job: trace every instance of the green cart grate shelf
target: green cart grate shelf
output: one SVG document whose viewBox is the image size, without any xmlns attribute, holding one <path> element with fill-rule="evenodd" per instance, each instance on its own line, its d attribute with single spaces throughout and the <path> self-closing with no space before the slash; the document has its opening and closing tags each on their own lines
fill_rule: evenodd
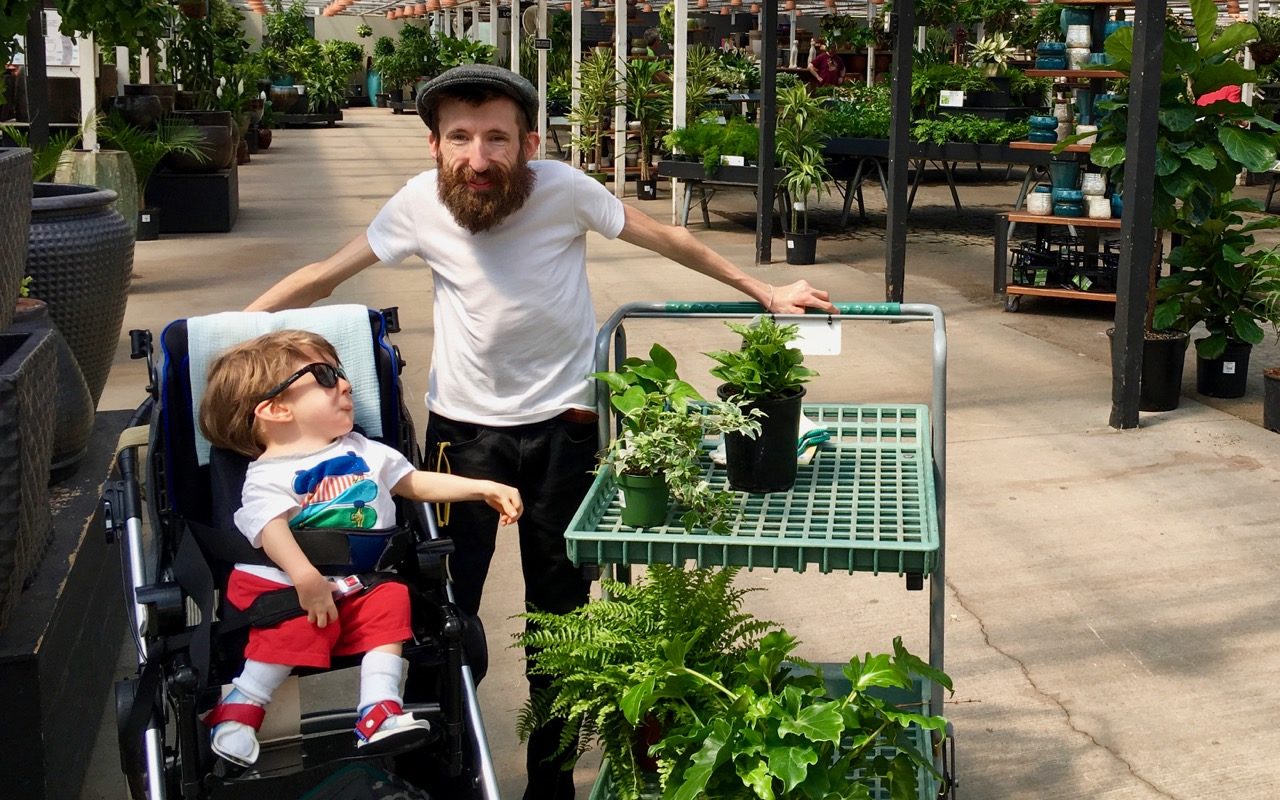
<svg viewBox="0 0 1280 800">
<path fill-rule="evenodd" d="M 663 526 L 638 530 L 621 524 L 619 494 L 612 470 L 602 468 L 566 533 L 568 553 L 575 564 L 635 564 L 696 562 L 697 566 L 735 566 L 805 571 L 812 564 L 821 572 L 839 571 L 930 575 L 936 565 L 939 539 L 928 407 L 923 405 L 857 405 L 807 404 L 803 413 L 832 434 L 808 465 L 800 465 L 796 483 L 790 492 L 752 495 L 738 492 L 728 535 L 702 530 L 684 531 L 678 508 L 670 508 Z M 714 489 L 727 487 L 726 471 L 703 455 L 704 474 Z M 717 443 L 708 440 L 704 446 L 708 453 Z"/>
</svg>

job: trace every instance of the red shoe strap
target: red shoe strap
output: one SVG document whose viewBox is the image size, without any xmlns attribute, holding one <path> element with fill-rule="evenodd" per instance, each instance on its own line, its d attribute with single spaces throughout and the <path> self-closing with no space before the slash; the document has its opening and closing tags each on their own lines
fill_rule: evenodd
<svg viewBox="0 0 1280 800">
<path fill-rule="evenodd" d="M 244 724 L 256 731 L 260 729 L 266 714 L 264 707 L 248 703 L 231 703 L 223 702 L 214 707 L 205 717 L 205 724 L 212 728 L 223 722 L 232 721 Z"/>
<path fill-rule="evenodd" d="M 387 719 L 403 713 L 401 705 L 391 700 L 387 700 L 375 704 L 358 722 L 355 730 L 356 734 L 362 741 L 366 741 L 376 733 Z"/>
</svg>

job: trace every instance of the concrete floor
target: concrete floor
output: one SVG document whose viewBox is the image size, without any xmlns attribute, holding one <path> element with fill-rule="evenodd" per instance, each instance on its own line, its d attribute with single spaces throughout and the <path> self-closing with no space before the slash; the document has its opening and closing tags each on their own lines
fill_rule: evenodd
<svg viewBox="0 0 1280 800">
<path fill-rule="evenodd" d="M 991 292 L 991 214 L 1013 200 L 1017 184 L 999 181 L 1004 171 L 964 169 L 960 177 L 964 213 L 954 211 L 944 185 L 924 187 L 909 221 L 906 299 L 940 305 L 947 313 L 950 344 L 947 488 L 946 668 L 957 686 L 944 711 L 957 728 L 959 789 L 965 799 L 1280 797 L 1280 693 L 1272 683 L 1280 670 L 1280 538 L 1274 507 L 1280 483 L 1280 438 L 1260 428 L 1261 367 L 1280 364 L 1275 340 L 1255 349 L 1248 396 L 1238 401 L 1207 401 L 1194 395 L 1194 363 L 1189 358 L 1183 403 L 1176 412 L 1143 415 L 1142 428 L 1123 432 L 1108 428 L 1111 383 L 1107 339 L 1110 305 L 1027 301 L 1012 315 Z M 240 308 L 290 269 L 325 255 L 363 229 L 383 200 L 428 163 L 424 129 L 416 118 L 359 108 L 335 130 L 286 130 L 240 174 L 241 216 L 232 234 L 171 236 L 138 246 L 126 327 L 156 330 L 175 317 Z M 896 634 L 915 652 L 926 653 L 926 593 L 907 593 L 897 578 L 754 572 L 739 581 L 770 590 L 750 595 L 752 610 L 783 623 L 805 643 L 804 656 L 843 661 L 854 653 L 886 650 Z M 814 267 L 753 266 L 750 193 L 720 194 L 712 201 L 712 229 L 694 225 L 697 236 L 752 273 L 777 284 L 803 276 L 842 301 L 883 298 L 884 202 L 868 191 L 869 220 L 835 231 L 830 196 L 822 200 L 825 230 Z M 816 401 L 920 401 L 928 396 L 927 340 L 922 327 L 848 323 L 842 356 L 810 361 L 822 374 L 809 391 Z M 514 536 L 503 536 L 482 612 L 489 631 L 492 667 L 480 693 L 505 797 L 519 797 L 524 759 L 512 729 L 524 693 L 518 658 L 508 647 L 521 595 Z M 630 299 L 732 299 L 733 291 L 643 251 L 593 236 L 589 246 L 591 285 L 600 318 Z M 424 390 L 432 335 L 430 282 L 422 263 L 375 267 L 348 282 L 333 301 L 400 306 L 404 331 L 394 338 L 410 362 L 405 377 L 414 395 Z M 650 323 L 628 326 L 634 348 L 659 339 L 679 357 L 686 376 L 707 390 L 705 351 L 728 341 L 717 324 Z M 108 709 L 81 800 L 124 798 Z M 146 378 L 123 338 L 102 408 L 131 407 L 141 400 Z M 577 775 L 582 798 L 593 779 L 594 761 L 584 761 Z M 637 205 L 665 221 L 670 210 L 665 200 Z"/>
</svg>

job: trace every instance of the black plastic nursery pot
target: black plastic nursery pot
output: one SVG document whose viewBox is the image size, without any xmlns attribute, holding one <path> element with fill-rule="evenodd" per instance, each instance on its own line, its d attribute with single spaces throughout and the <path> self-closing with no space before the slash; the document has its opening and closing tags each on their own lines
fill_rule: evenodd
<svg viewBox="0 0 1280 800">
<path fill-rule="evenodd" d="M 1229 340 L 1223 355 L 1214 359 L 1205 359 L 1197 356 L 1197 392 L 1205 396 L 1223 398 L 1238 398 L 1244 396 L 1246 390 L 1249 362 L 1252 345 L 1244 342 Z"/>
<path fill-rule="evenodd" d="M 154 206 L 139 209 L 136 241 L 153 241 L 158 239 L 160 235 L 160 209 Z"/>
<path fill-rule="evenodd" d="M 736 433 L 725 433 L 726 463 L 729 484 L 732 489 L 752 493 L 764 493 L 790 490 L 796 481 L 799 421 L 805 389 L 800 387 L 791 394 L 783 397 L 759 400 L 744 406 L 743 411 L 748 414 L 752 409 L 760 409 L 766 416 L 760 419 L 761 431 L 755 439 Z M 736 388 L 724 383 L 716 390 L 720 399 L 727 399 L 736 393 Z"/>
<path fill-rule="evenodd" d="M 655 200 L 658 198 L 656 178 L 645 181 L 637 180 L 637 197 L 641 200 Z"/>
<path fill-rule="evenodd" d="M 815 232 L 800 233 L 790 232 L 786 234 L 787 263 L 793 265 L 809 265 L 816 262 L 816 243 L 819 235 Z"/>
<path fill-rule="evenodd" d="M 1276 432 L 1280 432 L 1280 367 L 1273 367 L 1263 370 L 1264 382 L 1263 423 L 1265 429 Z"/>
<path fill-rule="evenodd" d="M 621 491 L 621 523 L 634 528 L 647 528 L 661 526 L 666 518 L 669 501 L 669 492 L 663 475 L 638 475 L 618 474 L 616 479 Z"/>
<path fill-rule="evenodd" d="M 1142 366 L 1140 377 L 1139 410 L 1149 412 L 1161 412 L 1175 410 L 1180 402 L 1186 350 L 1189 342 L 1189 335 L 1180 331 L 1147 331 L 1144 340 Z M 1114 347 L 1114 329 L 1108 329 L 1107 334 Z"/>
</svg>

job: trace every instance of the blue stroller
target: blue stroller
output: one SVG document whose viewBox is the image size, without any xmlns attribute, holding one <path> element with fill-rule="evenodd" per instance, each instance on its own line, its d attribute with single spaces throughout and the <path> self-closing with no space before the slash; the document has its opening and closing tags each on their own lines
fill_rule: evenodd
<svg viewBox="0 0 1280 800">
<path fill-rule="evenodd" d="M 366 789 L 353 794 L 341 777 L 355 772 L 390 777 L 399 797 L 497 798 L 497 785 L 475 693 L 472 669 L 480 676 L 485 662 L 484 636 L 477 620 L 464 617 L 451 601 L 446 562 L 453 543 L 435 530 L 435 514 L 423 503 L 398 506 L 400 528 L 378 557 L 377 570 L 390 572 L 411 589 L 414 638 L 403 650 L 409 664 L 404 709 L 430 722 L 430 735 L 398 751 L 370 757 L 357 750 L 352 730 L 356 718 L 348 698 L 337 698 L 337 710 L 298 711 L 296 672 L 269 708 L 268 721 L 259 735 L 263 751 L 253 767 L 241 770 L 213 755 L 202 716 L 220 700 L 222 686 L 239 672 L 250 626 L 274 624 L 299 612 L 296 598 L 280 595 L 240 612 L 219 600 L 229 571 L 248 545 L 231 524 L 247 460 L 209 448 L 194 422 L 209 356 L 216 350 L 273 328 L 304 328 L 325 335 L 336 347 L 355 384 L 356 422 L 366 435 L 401 451 L 415 464 L 421 464 L 413 423 L 405 408 L 399 376 L 404 364 L 387 334 L 398 331 L 395 308 L 380 312 L 357 306 L 334 306 L 275 314 L 224 314 L 173 322 L 160 335 L 158 365 L 150 331 L 131 331 L 132 356 L 148 363 L 148 397 L 135 413 L 117 460 L 118 479 L 108 483 L 103 498 L 109 536 L 120 542 L 130 627 L 138 652 L 138 673 L 115 686 L 120 763 L 134 800 L 269 797 L 377 797 Z M 337 786 L 326 795 L 318 787 Z"/>
</svg>

